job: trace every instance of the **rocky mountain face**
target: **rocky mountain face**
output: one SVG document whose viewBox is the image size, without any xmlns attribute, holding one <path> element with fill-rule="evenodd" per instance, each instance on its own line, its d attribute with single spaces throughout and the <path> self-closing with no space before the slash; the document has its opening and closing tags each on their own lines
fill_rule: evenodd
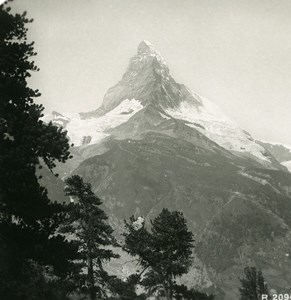
<svg viewBox="0 0 291 300">
<path fill-rule="evenodd" d="M 148 220 L 160 212 L 164 206 L 172 210 L 182 210 L 187 218 L 189 226 L 196 237 L 195 264 L 189 275 L 183 279 L 190 286 L 217 293 L 217 299 L 238 299 L 238 278 L 247 264 L 254 265 L 263 270 L 270 287 L 281 293 L 291 292 L 291 260 L 289 255 L 291 247 L 290 217 L 291 205 L 291 175 L 276 157 L 271 148 L 257 142 L 211 102 L 192 92 L 185 86 L 176 82 L 170 75 L 169 70 L 162 56 L 149 42 L 144 41 L 139 45 L 137 55 L 131 59 L 127 70 L 121 80 L 106 93 L 101 107 L 94 111 L 80 114 L 58 113 L 44 117 L 46 121 L 52 120 L 57 124 L 66 128 L 71 140 L 76 145 L 72 150 L 75 157 L 64 166 L 58 166 L 57 172 L 64 176 L 75 172 L 92 184 L 94 190 L 103 200 L 105 209 L 118 235 L 123 226 L 123 220 L 133 215 L 144 217 Z"/>
<path fill-rule="evenodd" d="M 282 144 L 278 143 L 265 142 L 261 142 L 261 146 L 262 144 L 276 159 L 278 161 L 284 166 L 291 172 L 291 145 Z"/>
</svg>

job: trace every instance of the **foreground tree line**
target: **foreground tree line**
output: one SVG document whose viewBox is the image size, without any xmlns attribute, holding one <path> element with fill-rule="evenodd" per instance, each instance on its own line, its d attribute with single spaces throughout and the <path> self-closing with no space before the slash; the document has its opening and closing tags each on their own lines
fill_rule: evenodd
<svg viewBox="0 0 291 300">
<path fill-rule="evenodd" d="M 48 198 L 47 190 L 39 184 L 36 172 L 42 165 L 52 171 L 57 162 L 64 162 L 71 157 L 69 151 L 70 145 L 66 132 L 50 123 L 46 125 L 41 119 L 44 107 L 33 100 L 41 95 L 38 91 L 28 87 L 27 80 L 33 72 L 38 71 L 32 59 L 35 55 L 33 43 L 27 41 L 27 24 L 33 21 L 24 14 L 12 14 L 7 3 L 0 5 L 0 299 L 14 300 L 78 299 L 133 299 L 145 299 L 152 294 L 169 299 L 214 299 L 214 295 L 207 295 L 177 284 L 176 279 L 189 271 L 192 263 L 193 236 L 182 213 L 165 209 L 147 225 L 143 218 L 132 218 L 125 222 L 124 240 L 122 244 L 114 238 L 112 227 L 108 224 L 108 218 L 101 208 L 102 202 L 93 192 L 90 184 L 77 175 L 67 178 L 65 192 L 74 201 L 69 204 L 59 204 Z M 105 262 L 118 257 L 114 252 L 114 247 L 122 247 L 124 251 L 137 258 L 140 270 L 124 281 L 107 273 L 104 267 Z M 261 299 L 260 295 L 267 292 L 262 274 L 253 268 L 247 268 L 242 282 L 241 299 Z M 136 286 L 142 286 L 144 291 L 137 295 Z"/>
</svg>

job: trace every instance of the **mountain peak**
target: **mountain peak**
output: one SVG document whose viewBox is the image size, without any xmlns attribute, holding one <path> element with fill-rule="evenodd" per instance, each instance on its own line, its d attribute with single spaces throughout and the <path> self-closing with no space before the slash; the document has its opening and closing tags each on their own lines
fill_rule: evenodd
<svg viewBox="0 0 291 300">
<path fill-rule="evenodd" d="M 149 41 L 145 40 L 144 40 L 139 44 L 138 49 L 138 54 L 145 54 L 152 53 L 156 52 L 155 48 Z"/>
<path fill-rule="evenodd" d="M 81 118 L 89 118 L 93 116 L 102 116 L 122 103 L 126 99 L 136 99 L 144 106 L 153 104 L 157 107 L 171 108 L 178 107 L 180 103 L 187 99 L 187 101 L 193 102 L 196 106 L 200 106 L 200 102 L 194 98 L 191 94 L 184 86 L 179 84 L 170 76 L 169 69 L 163 57 L 149 41 L 143 40 L 138 46 L 137 53 L 130 60 L 126 71 L 118 83 L 108 90 L 104 97 L 103 102 L 101 107 L 95 111 L 81 114 Z"/>
<path fill-rule="evenodd" d="M 147 61 L 148 57 L 155 58 L 162 67 L 163 68 L 167 68 L 166 63 L 159 51 L 157 51 L 153 44 L 146 40 L 143 40 L 139 45 L 137 50 L 137 54 L 133 59 L 134 62 L 146 59 Z"/>
</svg>

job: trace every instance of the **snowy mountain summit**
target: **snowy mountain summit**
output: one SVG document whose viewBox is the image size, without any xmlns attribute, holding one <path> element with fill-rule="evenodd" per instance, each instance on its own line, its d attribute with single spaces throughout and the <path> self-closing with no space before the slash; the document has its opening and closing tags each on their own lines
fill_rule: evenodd
<svg viewBox="0 0 291 300">
<path fill-rule="evenodd" d="M 138 54 L 149 53 L 155 53 L 157 52 L 154 46 L 153 45 L 153 44 L 146 40 L 143 40 L 139 45 L 137 50 Z"/>
<path fill-rule="evenodd" d="M 153 44 L 152 44 L 148 41 L 147 40 L 143 40 L 139 45 L 137 51 L 137 55 L 141 56 L 145 56 L 148 55 L 157 57 L 157 59 L 164 62 L 165 65 L 165 63 L 164 59 L 161 55 L 155 48 Z"/>
<path fill-rule="evenodd" d="M 134 118 L 134 126 L 138 126 L 134 115 L 138 113 L 147 119 L 148 125 L 156 125 L 169 122 L 169 120 L 181 120 L 188 127 L 198 131 L 220 146 L 236 154 L 250 156 L 267 164 L 271 162 L 270 156 L 263 146 L 257 144 L 252 137 L 229 118 L 212 102 L 190 91 L 185 85 L 177 83 L 171 76 L 167 65 L 163 57 L 149 41 L 142 41 L 139 45 L 135 56 L 131 58 L 127 69 L 121 80 L 114 86 L 109 89 L 105 95 L 101 107 L 91 112 L 76 114 L 62 113 L 63 117 L 66 121 L 65 126 L 72 141 L 77 146 L 84 144 L 94 144 L 109 136 L 111 131 L 122 124 L 129 122 L 127 128 L 131 127 L 132 118 Z M 146 130 L 146 128 L 139 126 L 139 130 Z M 46 116 L 47 120 L 55 118 Z M 60 120 L 60 115 L 56 119 Z"/>
</svg>

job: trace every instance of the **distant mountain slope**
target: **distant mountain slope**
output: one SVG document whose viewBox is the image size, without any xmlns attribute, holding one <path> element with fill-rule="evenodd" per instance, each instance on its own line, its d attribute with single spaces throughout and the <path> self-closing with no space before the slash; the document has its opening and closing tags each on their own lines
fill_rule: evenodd
<svg viewBox="0 0 291 300">
<path fill-rule="evenodd" d="M 281 292 L 290 292 L 291 272 L 291 260 L 288 256 L 291 248 L 290 228 L 291 194 L 291 175 L 276 157 L 276 153 L 262 143 L 257 142 L 211 102 L 192 92 L 182 84 L 177 83 L 171 76 L 168 68 L 160 53 L 148 42 L 144 41 L 139 45 L 137 54 L 131 59 L 127 70 L 120 81 L 106 92 L 101 107 L 91 112 L 77 114 L 55 113 L 44 117 L 44 121 L 52 121 L 68 130 L 68 134 L 75 146 L 72 150 L 74 158 L 64 165 L 57 167 L 62 177 L 73 173 L 80 174 L 87 181 L 91 183 L 94 190 L 103 200 L 105 209 L 118 235 L 123 229 L 123 220 L 133 214 L 137 216 L 142 215 L 148 220 L 160 212 L 164 206 L 172 210 L 182 210 L 196 238 L 196 263 L 187 282 L 192 286 L 203 288 L 210 288 L 218 294 L 217 299 L 233 300 L 238 298 L 238 278 L 247 264 L 254 264 L 263 270 L 270 286 Z"/>
<path fill-rule="evenodd" d="M 69 201 L 69 197 L 65 196 L 64 189 L 65 184 L 64 183 L 61 179 L 57 177 L 43 164 L 43 168 L 36 171 L 37 176 L 42 176 L 39 180 L 39 184 L 46 187 L 48 192 L 48 198 L 53 202 L 64 203 L 68 203 Z"/>
<path fill-rule="evenodd" d="M 291 172 L 291 145 L 281 144 L 282 143 L 268 142 L 261 142 L 261 145 L 263 145 L 277 160 Z"/>
</svg>

